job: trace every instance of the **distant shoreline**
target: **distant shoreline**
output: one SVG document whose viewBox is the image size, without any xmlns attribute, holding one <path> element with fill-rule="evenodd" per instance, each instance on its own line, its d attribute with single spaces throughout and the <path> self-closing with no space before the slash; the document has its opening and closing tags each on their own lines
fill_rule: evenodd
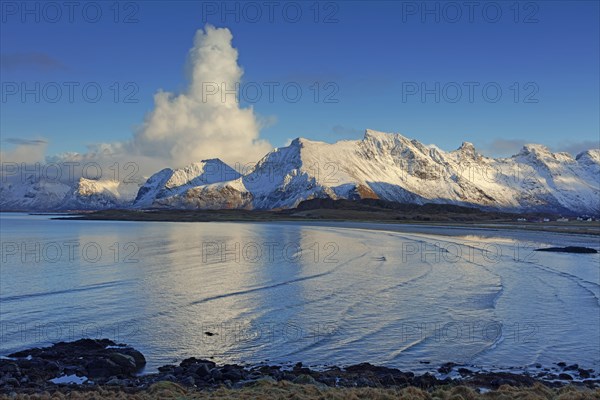
<svg viewBox="0 0 600 400">
<path fill-rule="evenodd" d="M 486 213 L 465 216 L 460 214 L 456 215 L 433 215 L 426 217 L 419 215 L 399 219 L 395 214 L 377 212 L 322 209 L 304 211 L 290 210 L 271 211 L 251 210 L 159 210 L 108 210 L 65 214 L 53 213 L 39 213 L 43 215 L 54 215 L 54 220 L 121 221 L 177 222 L 251 222 L 255 223 L 268 222 L 291 222 L 322 225 L 334 227 L 350 224 L 357 228 L 380 230 L 394 226 L 416 226 L 425 227 L 478 229 L 493 230 L 512 230 L 600 236 L 600 221 L 538 222 L 520 222 L 500 216 L 496 218 L 484 218 L 490 214 Z M 366 225 L 381 224 L 385 227 L 361 226 Z"/>
</svg>

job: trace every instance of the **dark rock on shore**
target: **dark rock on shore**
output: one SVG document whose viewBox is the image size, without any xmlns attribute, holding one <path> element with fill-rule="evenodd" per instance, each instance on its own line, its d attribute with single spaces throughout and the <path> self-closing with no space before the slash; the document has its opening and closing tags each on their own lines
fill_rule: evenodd
<svg viewBox="0 0 600 400">
<path fill-rule="evenodd" d="M 248 367 L 232 364 L 219 366 L 215 362 L 193 357 L 185 359 L 177 365 L 163 365 L 155 374 L 137 375 L 146 363 L 144 356 L 138 351 L 125 345 L 118 345 L 107 339 L 98 340 L 84 339 L 69 343 L 60 343 L 44 348 L 36 348 L 11 354 L 9 359 L 0 359 L 0 393 L 38 393 L 42 391 L 66 391 L 73 387 L 73 382 L 79 382 L 78 389 L 91 390 L 97 386 L 118 387 L 123 391 L 133 392 L 146 389 L 159 382 L 167 381 L 189 388 L 214 388 L 218 387 L 239 388 L 264 382 L 290 381 L 299 384 L 308 384 L 320 387 L 347 387 L 400 388 L 412 386 L 427 390 L 443 385 L 465 385 L 495 389 L 502 385 L 531 386 L 541 379 L 571 381 L 578 375 L 589 386 L 599 386 L 600 382 L 597 378 L 589 379 L 593 371 L 580 369 L 577 365 L 568 366 L 569 374 L 563 372 L 557 376 L 548 372 L 540 372 L 536 378 L 523 374 L 514 374 L 505 372 L 491 373 L 477 372 L 453 363 L 446 363 L 437 370 L 445 375 L 453 371 L 456 366 L 461 379 L 440 378 L 428 373 L 420 375 L 391 368 L 362 363 L 342 368 L 335 366 L 317 372 L 299 363 L 289 370 L 280 366 L 262 365 Z M 70 377 L 55 384 L 58 377 Z"/>
<path fill-rule="evenodd" d="M 50 380 L 64 376 L 75 376 L 83 381 L 90 380 L 106 381 L 106 378 L 115 377 L 122 379 L 132 377 L 145 366 L 146 361 L 142 353 L 125 345 L 119 345 L 107 339 L 96 340 L 90 339 L 83 339 L 67 343 L 61 342 L 49 347 L 41 348 L 35 348 L 10 354 L 10 359 L 0 359 L 0 385 L 1 389 L 24 387 L 45 387 Z"/>
<path fill-rule="evenodd" d="M 479 373 L 471 375 L 468 380 L 471 384 L 495 389 L 503 385 L 508 385 L 518 387 L 526 386 L 527 387 L 532 386 L 536 381 L 536 379 L 530 376 L 521 374 L 516 374 L 504 372 L 498 372 L 494 373 Z"/>
<path fill-rule="evenodd" d="M 457 364 L 450 362 L 444 364 L 438 368 L 438 372 L 443 374 L 447 374 L 451 372 L 454 366 Z"/>
<path fill-rule="evenodd" d="M 575 246 L 568 246 L 566 247 L 553 247 L 547 248 L 537 249 L 534 251 L 551 252 L 562 252 L 566 253 L 589 254 L 596 254 L 597 250 L 590 248 Z"/>
</svg>

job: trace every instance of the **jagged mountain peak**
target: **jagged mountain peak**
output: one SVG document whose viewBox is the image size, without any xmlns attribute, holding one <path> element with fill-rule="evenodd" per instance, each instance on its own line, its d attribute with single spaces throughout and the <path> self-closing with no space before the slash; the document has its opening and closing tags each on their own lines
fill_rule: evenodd
<svg viewBox="0 0 600 400">
<path fill-rule="evenodd" d="M 590 150 L 583 151 L 578 154 L 577 153 L 576 160 L 579 161 L 583 161 L 584 160 L 592 162 L 598 164 L 600 164 L 600 149 L 588 149 Z"/>
<path fill-rule="evenodd" d="M 571 164 L 577 161 L 570 153 L 564 152 L 553 152 L 546 146 L 538 144 L 526 144 L 519 153 L 511 158 L 515 159 L 519 162 L 547 165 L 556 164 Z"/>
<path fill-rule="evenodd" d="M 552 154 L 549 148 L 543 145 L 539 144 L 525 144 L 517 155 L 518 156 L 520 155 L 525 156 L 532 155 L 540 157 L 541 156 L 551 156 Z"/>
<path fill-rule="evenodd" d="M 202 183 L 210 183 L 237 178 L 239 175 L 230 167 L 218 158 L 215 158 L 192 163 L 182 168 L 171 170 L 171 175 L 165 184 L 166 188 L 176 188 L 188 184 L 192 184 L 196 186 Z"/>
<path fill-rule="evenodd" d="M 374 130 L 370 129 L 366 129 L 364 134 L 363 141 L 383 142 L 394 143 L 392 142 L 399 143 L 403 143 L 414 142 L 421 143 L 414 139 L 410 139 L 406 137 L 399 133 L 388 133 Z"/>
<path fill-rule="evenodd" d="M 326 142 L 309 139 L 302 137 L 298 137 L 294 139 L 293 139 L 288 146 L 281 147 L 278 149 L 291 148 L 298 149 L 302 149 L 307 147 L 311 147 L 317 145 L 325 145 L 330 144 Z"/>
<path fill-rule="evenodd" d="M 287 147 L 302 147 L 305 143 L 309 142 L 309 140 L 305 138 L 299 137 L 297 137 L 291 141 L 289 146 L 284 146 Z"/>
<path fill-rule="evenodd" d="M 367 129 L 363 140 L 358 143 L 358 147 L 362 148 L 363 152 L 370 157 L 380 158 L 392 155 L 396 156 L 403 155 L 409 159 L 416 158 L 421 158 L 430 152 L 431 149 L 415 139 L 410 139 L 398 133 L 385 133 Z"/>
<path fill-rule="evenodd" d="M 474 153 L 476 152 L 475 146 L 471 142 L 463 141 L 461 145 L 457 150 L 462 151 Z"/>
<path fill-rule="evenodd" d="M 481 158 L 481 155 L 477 151 L 473 143 L 465 141 L 455 150 L 451 153 L 457 155 L 461 159 L 467 159 L 476 160 Z"/>
<path fill-rule="evenodd" d="M 201 160 L 201 163 L 208 164 L 226 164 L 221 159 L 217 158 L 209 158 L 211 159 L 207 159 Z"/>
</svg>

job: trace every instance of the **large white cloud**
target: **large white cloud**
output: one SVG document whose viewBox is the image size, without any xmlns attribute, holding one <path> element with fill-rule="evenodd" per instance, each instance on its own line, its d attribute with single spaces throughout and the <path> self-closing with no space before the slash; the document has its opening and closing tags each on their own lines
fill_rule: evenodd
<svg viewBox="0 0 600 400">
<path fill-rule="evenodd" d="M 208 26 L 203 30 L 198 30 L 194 39 L 194 45 L 188 54 L 191 68 L 190 85 L 184 93 L 176 94 L 160 91 L 154 96 L 155 108 L 147 117 L 142 127 L 135 135 L 129 147 L 137 154 L 161 158 L 169 161 L 172 166 L 180 166 L 207 158 L 220 158 L 229 164 L 255 162 L 271 149 L 271 144 L 259 138 L 259 122 L 252 108 L 241 108 L 236 94 L 230 92 L 240 83 L 243 72 L 238 63 L 238 52 L 232 45 L 232 33 L 227 29 Z"/>
</svg>

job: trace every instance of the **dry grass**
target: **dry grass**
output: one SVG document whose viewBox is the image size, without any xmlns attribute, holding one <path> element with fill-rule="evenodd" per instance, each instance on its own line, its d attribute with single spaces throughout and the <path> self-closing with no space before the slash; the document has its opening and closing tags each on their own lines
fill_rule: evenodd
<svg viewBox="0 0 600 400">
<path fill-rule="evenodd" d="M 439 388 L 431 392 L 412 387 L 401 389 L 355 388 L 331 388 L 312 385 L 300 385 L 283 381 L 278 383 L 262 382 L 239 389 L 229 389 L 223 388 L 211 391 L 188 390 L 174 383 L 168 382 L 160 382 L 141 392 L 130 394 L 114 389 L 101 388 L 91 391 L 74 391 L 66 393 L 46 393 L 31 395 L 20 394 L 15 397 L 10 397 L 4 394 L 0 399 L 130 399 L 140 400 L 151 399 L 210 399 L 214 400 L 235 399 L 278 399 L 301 400 L 315 399 L 322 400 L 354 400 L 361 399 L 384 400 L 392 399 L 409 400 L 473 400 L 477 399 L 500 400 L 516 399 L 529 400 L 571 400 L 600 399 L 600 389 L 590 389 L 572 386 L 554 389 L 538 384 L 530 388 L 519 388 L 503 386 L 496 390 L 481 395 L 471 388 L 462 386 Z"/>
</svg>

